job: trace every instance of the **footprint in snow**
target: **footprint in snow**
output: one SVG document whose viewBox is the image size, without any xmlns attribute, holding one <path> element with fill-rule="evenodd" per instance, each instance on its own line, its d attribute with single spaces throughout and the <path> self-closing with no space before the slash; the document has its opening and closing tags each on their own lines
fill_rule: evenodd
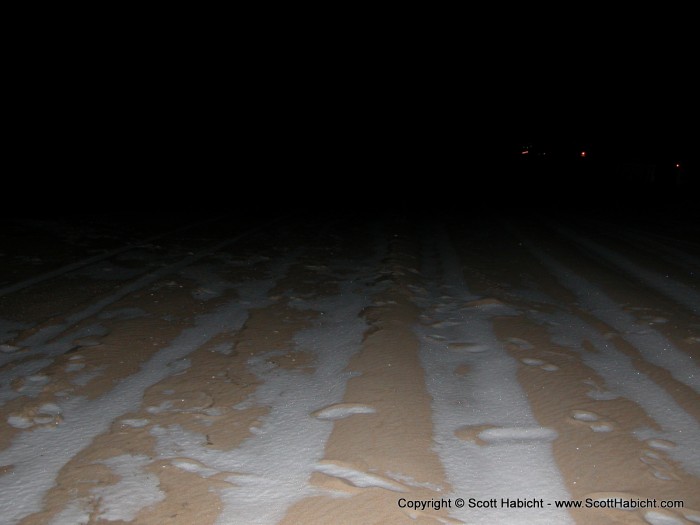
<svg viewBox="0 0 700 525">
<path fill-rule="evenodd" d="M 69 373 L 74 372 L 82 370 L 87 365 L 83 362 L 84 356 L 80 354 L 74 354 L 69 359 L 69 363 L 65 366 L 64 370 Z"/>
<path fill-rule="evenodd" d="M 484 430 L 479 433 L 479 438 L 491 445 L 532 442 L 549 442 L 554 440 L 558 435 L 556 431 L 552 429 L 543 427 L 503 427 L 501 428 L 492 428 Z"/>
<path fill-rule="evenodd" d="M 653 439 L 648 439 L 645 443 L 650 447 L 654 449 L 665 451 L 672 450 L 677 446 L 675 442 L 668 440 L 655 438 Z"/>
<path fill-rule="evenodd" d="M 333 404 L 313 412 L 310 414 L 314 417 L 321 420 L 334 420 L 343 419 L 356 414 L 369 414 L 376 413 L 376 410 L 372 407 L 368 405 L 356 403 L 340 403 L 338 404 Z"/>
<path fill-rule="evenodd" d="M 557 438 L 558 434 L 555 430 L 544 427 L 502 427 L 491 425 L 476 425 L 463 427 L 455 431 L 455 435 L 460 439 L 474 443 L 481 446 L 533 442 L 550 442 Z"/>
<path fill-rule="evenodd" d="M 520 361 L 526 365 L 537 367 L 543 370 L 551 372 L 551 371 L 555 371 L 559 370 L 559 367 L 550 363 L 548 363 L 542 360 L 533 358 L 524 358 Z"/>
<path fill-rule="evenodd" d="M 167 413 L 203 413 L 207 415 L 218 415 L 218 410 L 213 407 L 215 400 L 210 394 L 204 391 L 194 390 L 196 391 L 188 391 L 180 392 L 168 391 L 167 395 L 176 395 L 175 399 L 168 399 L 163 401 L 158 405 L 154 405 L 146 407 L 146 411 L 151 414 L 156 415 Z"/>
<path fill-rule="evenodd" d="M 9 416 L 7 420 L 8 424 L 18 429 L 25 430 L 39 428 L 50 428 L 60 424 L 63 420 L 60 407 L 52 403 L 46 403 L 37 408 L 33 408 L 25 409 L 22 413 Z"/>
<path fill-rule="evenodd" d="M 606 390 L 602 387 L 592 380 L 584 380 L 583 383 L 593 387 L 593 390 L 587 392 L 587 396 L 595 400 L 600 401 L 613 400 L 618 398 L 618 395 Z"/>
<path fill-rule="evenodd" d="M 571 413 L 571 420 L 574 424 L 578 424 L 587 426 L 594 432 L 610 432 L 614 430 L 615 424 L 610 421 L 602 421 L 599 415 L 594 412 L 586 410 L 573 410 Z"/>
<path fill-rule="evenodd" d="M 506 342 L 509 343 L 510 347 L 509 349 L 518 350 L 530 350 L 535 347 L 528 341 L 524 339 L 515 337 L 506 338 Z"/>
<path fill-rule="evenodd" d="M 48 376 L 41 374 L 35 374 L 28 376 L 14 379 L 11 383 L 12 388 L 18 393 L 28 396 L 34 396 L 39 394 L 50 381 Z"/>
<path fill-rule="evenodd" d="M 315 466 L 315 471 L 330 477 L 340 480 L 348 489 L 357 488 L 363 489 L 370 488 L 379 488 L 391 491 L 404 493 L 410 491 L 403 484 L 389 478 L 376 473 L 366 472 L 349 463 L 338 461 L 323 460 Z"/>
<path fill-rule="evenodd" d="M 656 478 L 669 481 L 681 479 L 673 473 L 673 466 L 665 460 L 664 453 L 673 450 L 677 445 L 673 441 L 657 438 L 645 440 L 645 444 L 652 450 L 645 450 L 640 460 L 648 466 L 651 472 Z"/>
<path fill-rule="evenodd" d="M 169 463 L 173 466 L 183 471 L 199 475 L 200 477 L 223 482 L 229 485 L 236 485 L 227 479 L 227 478 L 246 476 L 243 473 L 234 471 L 228 471 L 216 469 L 209 466 L 196 459 L 187 457 L 177 457 L 170 459 Z"/>
<path fill-rule="evenodd" d="M 679 481 L 680 479 L 673 471 L 673 466 L 665 460 L 661 453 L 653 451 L 645 450 L 640 458 L 641 462 L 645 464 L 649 468 L 652 475 L 658 479 L 666 481 Z"/>
</svg>

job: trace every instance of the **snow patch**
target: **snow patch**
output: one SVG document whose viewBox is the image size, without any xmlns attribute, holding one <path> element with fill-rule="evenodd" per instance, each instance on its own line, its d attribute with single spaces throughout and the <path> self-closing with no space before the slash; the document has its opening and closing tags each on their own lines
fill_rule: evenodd
<svg viewBox="0 0 700 525">
<path fill-rule="evenodd" d="M 124 419 L 120 421 L 121 424 L 127 426 L 134 428 L 140 428 L 145 426 L 149 424 L 151 420 L 147 419 Z"/>
<path fill-rule="evenodd" d="M 364 488 L 377 487 L 396 492 L 407 492 L 406 488 L 399 484 L 380 476 L 363 472 L 352 468 L 331 463 L 323 463 L 316 466 L 315 470 L 327 475 L 344 479 L 356 487 Z"/>
<path fill-rule="evenodd" d="M 488 443 L 494 444 L 513 443 L 533 441 L 547 442 L 555 440 L 558 435 L 556 431 L 552 429 L 541 427 L 510 427 L 506 428 L 489 428 L 479 433 L 479 438 Z"/>
<path fill-rule="evenodd" d="M 12 427 L 20 429 L 25 429 L 30 428 L 35 424 L 29 418 L 22 416 L 9 416 L 7 421 Z"/>
<path fill-rule="evenodd" d="M 122 478 L 116 484 L 93 489 L 92 493 L 100 499 L 100 511 L 99 518 L 110 521 L 122 520 L 128 522 L 132 521 L 142 509 L 165 499 L 165 495 L 159 488 L 159 478 L 155 475 L 142 470 L 151 463 L 151 458 L 141 455 L 134 456 L 126 454 L 101 461 Z"/>
<path fill-rule="evenodd" d="M 49 525 L 88 525 L 90 522 L 90 511 L 88 510 L 89 502 L 88 498 L 79 498 L 68 503 L 66 507 L 52 519 Z"/>
<path fill-rule="evenodd" d="M 377 411 L 372 407 L 367 405 L 350 403 L 340 403 L 323 408 L 312 413 L 311 415 L 322 420 L 334 420 L 346 418 L 355 414 L 371 414 Z"/>
</svg>

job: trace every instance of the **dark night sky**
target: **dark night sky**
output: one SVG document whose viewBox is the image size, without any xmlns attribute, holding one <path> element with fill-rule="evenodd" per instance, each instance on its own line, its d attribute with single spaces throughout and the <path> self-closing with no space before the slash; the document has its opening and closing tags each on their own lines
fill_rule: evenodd
<svg viewBox="0 0 700 525">
<path fill-rule="evenodd" d="M 146 64 L 140 69 L 128 64 L 130 75 L 91 76 L 91 83 L 56 83 L 54 90 L 37 93 L 14 135 L 21 162 L 7 210 L 59 210 L 147 208 L 153 210 L 190 207 L 292 208 L 324 200 L 356 206 L 366 199 L 393 201 L 401 193 L 410 206 L 445 196 L 455 200 L 454 191 L 467 178 L 475 195 L 480 184 L 499 179 L 499 191 L 524 199 L 545 187 L 549 180 L 532 177 L 532 184 L 508 191 L 510 183 L 523 180 L 509 161 L 524 142 L 560 152 L 586 147 L 593 159 L 671 163 L 679 157 L 690 175 L 698 176 L 697 113 L 694 94 L 686 78 L 647 68 L 609 69 L 597 75 L 576 66 L 564 72 L 548 55 L 539 60 L 513 52 L 510 62 L 492 64 L 499 74 L 492 79 L 485 70 L 469 69 L 469 61 L 434 65 L 424 70 L 409 60 L 400 73 L 389 58 L 354 72 L 338 61 L 313 62 L 303 71 L 295 60 L 278 70 L 275 62 L 257 62 L 257 69 L 239 72 L 234 86 L 223 70 L 199 64 L 196 75 L 182 76 L 183 63 L 174 64 L 173 74 Z"/>
</svg>

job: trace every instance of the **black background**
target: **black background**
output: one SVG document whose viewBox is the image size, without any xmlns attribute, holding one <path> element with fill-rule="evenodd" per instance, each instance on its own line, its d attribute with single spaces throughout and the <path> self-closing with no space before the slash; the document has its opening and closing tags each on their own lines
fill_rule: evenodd
<svg viewBox="0 0 700 525">
<path fill-rule="evenodd" d="M 693 207 L 698 186 L 697 107 L 691 66 L 672 49 L 662 48 L 654 35 L 644 30 L 612 49 L 592 46 L 584 26 L 581 45 L 562 50 L 556 40 L 539 38 L 534 27 L 527 40 L 492 33 L 486 40 L 448 32 L 436 39 L 421 38 L 416 28 L 405 28 L 411 39 L 373 37 L 346 31 L 333 39 L 334 27 L 318 32 L 281 33 L 271 39 L 269 30 L 253 37 L 161 22 L 159 26 L 131 24 L 128 28 L 91 26 L 88 31 L 63 34 L 31 51 L 32 61 L 20 61 L 11 85 L 15 91 L 3 195 L 3 215 L 22 216 L 109 213 L 244 213 L 262 216 L 299 210 L 371 213 L 386 209 L 437 211 L 444 209 L 603 209 L 646 208 L 669 213 Z M 621 176 L 620 165 L 654 166 L 655 179 L 651 185 Z M 550 157 L 520 158 L 524 144 Z M 683 184 L 676 184 L 675 163 L 681 164 Z M 557 39 L 571 29 L 561 25 Z M 577 155 L 586 150 L 586 163 Z"/>
</svg>

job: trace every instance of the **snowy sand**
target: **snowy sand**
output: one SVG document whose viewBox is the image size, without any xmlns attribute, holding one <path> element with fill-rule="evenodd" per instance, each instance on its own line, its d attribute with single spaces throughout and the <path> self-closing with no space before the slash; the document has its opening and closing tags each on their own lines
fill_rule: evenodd
<svg viewBox="0 0 700 525">
<path fill-rule="evenodd" d="M 283 220 L 248 229 L 212 219 L 133 238 L 109 237 L 95 228 L 78 244 L 48 262 L 40 246 L 2 246 L 0 290 L 0 514 L 7 525 L 70 525 L 102 523 L 230 525 L 415 524 L 689 525 L 700 521 L 700 243 L 614 225 L 497 219 L 473 225 L 434 220 L 415 222 L 389 216 L 364 223 L 347 217 Z"/>
</svg>

